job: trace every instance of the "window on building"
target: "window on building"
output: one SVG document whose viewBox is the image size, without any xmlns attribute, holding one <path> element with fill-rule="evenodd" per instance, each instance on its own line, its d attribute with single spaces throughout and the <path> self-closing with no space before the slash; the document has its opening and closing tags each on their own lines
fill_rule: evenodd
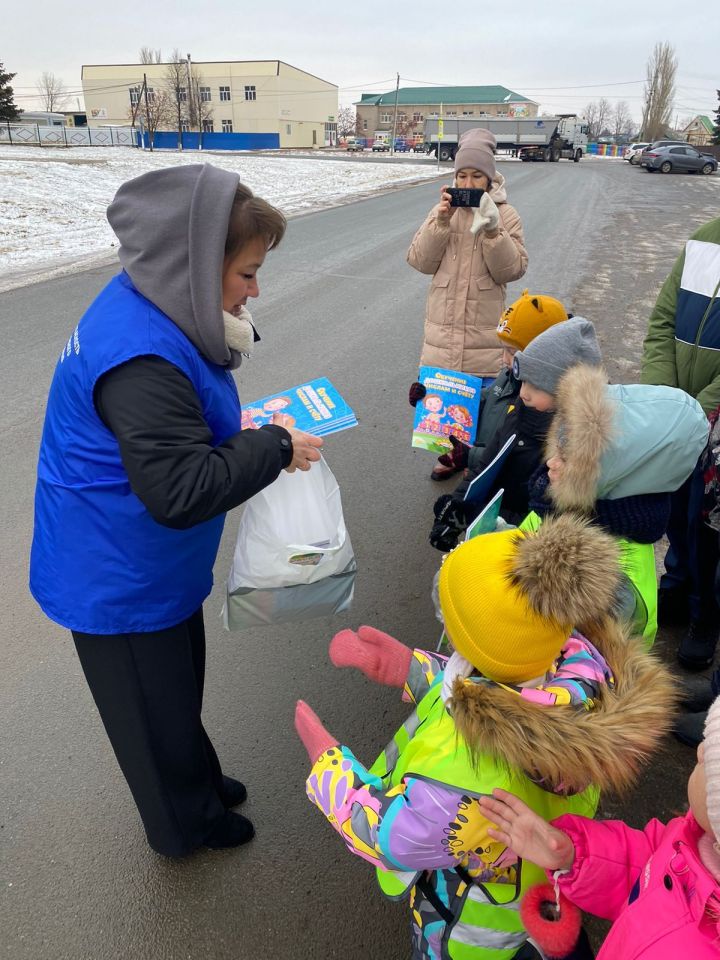
<svg viewBox="0 0 720 960">
<path fill-rule="evenodd" d="M 461 112 L 463 116 L 472 116 L 474 115 L 474 111 L 470 110 L 470 111 L 465 110 Z"/>
<path fill-rule="evenodd" d="M 385 123 L 391 123 L 393 120 L 393 114 L 389 112 L 380 114 L 380 122 Z"/>
<path fill-rule="evenodd" d="M 233 131 L 232 120 L 222 120 L 222 133 L 232 133 Z"/>
<path fill-rule="evenodd" d="M 203 126 L 203 132 L 208 133 L 214 133 L 214 124 L 212 120 L 203 120 L 202 128 Z"/>
<path fill-rule="evenodd" d="M 155 93 L 154 88 L 147 87 L 147 95 L 148 103 L 155 103 Z"/>
<path fill-rule="evenodd" d="M 407 115 L 404 113 L 398 113 L 398 118 L 397 116 L 398 121 L 403 122 L 407 121 Z"/>
<path fill-rule="evenodd" d="M 507 111 L 498 111 L 497 116 L 500 117 L 507 117 Z"/>
<path fill-rule="evenodd" d="M 365 118 L 365 120 L 363 120 L 363 130 L 367 131 L 368 127 L 368 122 Z"/>
<path fill-rule="evenodd" d="M 203 102 L 211 102 L 211 88 L 204 86 L 199 87 L 200 99 Z"/>
<path fill-rule="evenodd" d="M 219 86 L 219 97 L 220 101 L 225 101 L 230 102 L 231 98 L 230 86 Z"/>
<path fill-rule="evenodd" d="M 245 101 L 254 101 L 257 99 L 256 94 L 256 85 L 245 85 L 244 88 Z"/>
<path fill-rule="evenodd" d="M 413 121 L 416 122 L 420 122 L 424 120 L 424 115 L 420 112 L 414 112 L 413 115 Z"/>
<path fill-rule="evenodd" d="M 130 104 L 134 107 L 138 105 L 140 96 L 140 87 L 135 86 L 130 88 L 129 89 Z"/>
<path fill-rule="evenodd" d="M 181 102 L 187 102 L 187 88 L 181 86 L 178 90 L 178 100 Z"/>
<path fill-rule="evenodd" d="M 452 116 L 457 116 L 457 111 L 451 110 L 449 110 L 445 112 L 445 116 L 449 117 Z"/>
<path fill-rule="evenodd" d="M 291 126 L 291 124 L 286 124 L 286 135 L 291 135 L 292 131 Z"/>
<path fill-rule="evenodd" d="M 180 124 L 182 133 L 183 132 L 189 132 L 190 128 L 189 121 L 184 119 L 182 119 Z"/>
</svg>

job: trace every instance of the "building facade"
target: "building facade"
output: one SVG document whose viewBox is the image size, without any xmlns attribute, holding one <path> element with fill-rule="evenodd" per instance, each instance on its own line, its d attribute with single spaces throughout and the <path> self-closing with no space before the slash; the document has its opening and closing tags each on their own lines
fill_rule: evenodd
<svg viewBox="0 0 720 960">
<path fill-rule="evenodd" d="M 539 104 L 502 86 L 451 86 L 442 87 L 400 88 L 397 92 L 397 114 L 396 135 L 410 138 L 417 137 L 422 133 L 425 119 L 432 117 L 478 117 L 478 126 L 482 126 L 482 117 L 536 117 Z M 381 94 L 362 94 L 360 101 L 356 101 L 357 135 L 371 137 L 376 133 L 392 132 L 394 122 L 396 90 Z"/>
<path fill-rule="evenodd" d="M 702 115 L 698 115 L 686 126 L 682 132 L 689 143 L 695 146 L 704 146 L 712 143 L 712 139 L 714 128 L 713 124 L 709 117 Z"/>
<path fill-rule="evenodd" d="M 175 66 L 167 63 L 99 65 L 83 65 L 82 80 L 88 126 L 128 125 L 141 96 L 145 74 L 150 104 L 157 105 L 162 98 L 170 97 L 170 116 L 158 124 L 158 130 L 177 130 L 177 104 L 181 108 L 183 129 L 188 131 L 200 125 L 205 133 L 236 133 L 271 136 L 278 147 L 320 147 L 336 140 L 336 122 L 338 107 L 338 89 L 336 85 L 279 60 L 257 61 L 194 62 L 189 59 L 182 64 L 180 85 L 170 80 L 170 74 Z"/>
</svg>

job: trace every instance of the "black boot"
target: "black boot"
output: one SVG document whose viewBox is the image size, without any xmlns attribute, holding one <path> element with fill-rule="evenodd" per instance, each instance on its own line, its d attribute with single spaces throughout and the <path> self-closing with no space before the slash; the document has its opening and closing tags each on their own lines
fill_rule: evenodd
<svg viewBox="0 0 720 960">
<path fill-rule="evenodd" d="M 689 746 L 696 748 L 704 740 L 704 728 L 707 712 L 700 712 L 685 714 L 679 717 L 676 721 L 673 728 L 673 732 L 677 739 Z"/>
<path fill-rule="evenodd" d="M 243 783 L 230 777 L 223 775 L 223 788 L 220 794 L 220 798 L 223 804 L 227 809 L 238 806 L 246 800 L 247 796 L 247 790 Z"/>
<path fill-rule="evenodd" d="M 204 845 L 212 849 L 222 849 L 236 847 L 252 840 L 255 831 L 251 821 L 239 814 L 227 811 L 204 841 Z"/>
<path fill-rule="evenodd" d="M 720 632 L 720 628 L 716 622 L 692 620 L 688 631 L 681 641 L 677 654 L 680 664 L 689 670 L 703 670 L 712 664 Z"/>
<path fill-rule="evenodd" d="M 658 610 L 657 614 L 658 626 L 664 627 L 669 626 L 686 626 L 690 621 L 689 595 L 687 586 L 680 587 L 660 587 L 658 591 Z"/>
<path fill-rule="evenodd" d="M 680 687 L 681 693 L 680 705 L 683 712 L 694 713 L 706 711 L 714 700 L 715 696 L 711 679 L 706 676 L 688 676 L 681 679 Z"/>
</svg>

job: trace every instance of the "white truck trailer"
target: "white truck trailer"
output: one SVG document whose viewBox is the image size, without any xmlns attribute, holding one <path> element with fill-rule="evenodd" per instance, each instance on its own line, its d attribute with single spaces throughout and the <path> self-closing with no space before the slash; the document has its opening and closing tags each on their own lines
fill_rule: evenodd
<svg viewBox="0 0 720 960">
<path fill-rule="evenodd" d="M 578 162 L 587 151 L 587 123 L 575 114 L 564 114 L 550 117 L 517 118 L 463 117 L 427 118 L 424 127 L 424 148 L 427 153 L 439 154 L 440 160 L 454 160 L 460 136 L 467 130 L 480 127 L 490 130 L 496 137 L 498 150 L 511 150 L 524 161 L 541 161 L 556 162 L 563 157 Z"/>
</svg>

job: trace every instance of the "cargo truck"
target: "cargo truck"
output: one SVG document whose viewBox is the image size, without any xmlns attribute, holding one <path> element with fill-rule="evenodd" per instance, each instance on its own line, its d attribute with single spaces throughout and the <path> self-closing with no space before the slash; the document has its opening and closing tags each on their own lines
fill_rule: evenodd
<svg viewBox="0 0 720 960">
<path fill-rule="evenodd" d="M 428 153 L 439 154 L 440 160 L 454 160 L 460 136 L 467 130 L 480 127 L 490 130 L 496 137 L 498 150 L 512 150 L 521 160 L 556 162 L 563 157 L 578 162 L 587 151 L 587 122 L 573 113 L 548 117 L 522 118 L 461 117 L 429 118 L 425 120 L 423 149 Z"/>
</svg>

